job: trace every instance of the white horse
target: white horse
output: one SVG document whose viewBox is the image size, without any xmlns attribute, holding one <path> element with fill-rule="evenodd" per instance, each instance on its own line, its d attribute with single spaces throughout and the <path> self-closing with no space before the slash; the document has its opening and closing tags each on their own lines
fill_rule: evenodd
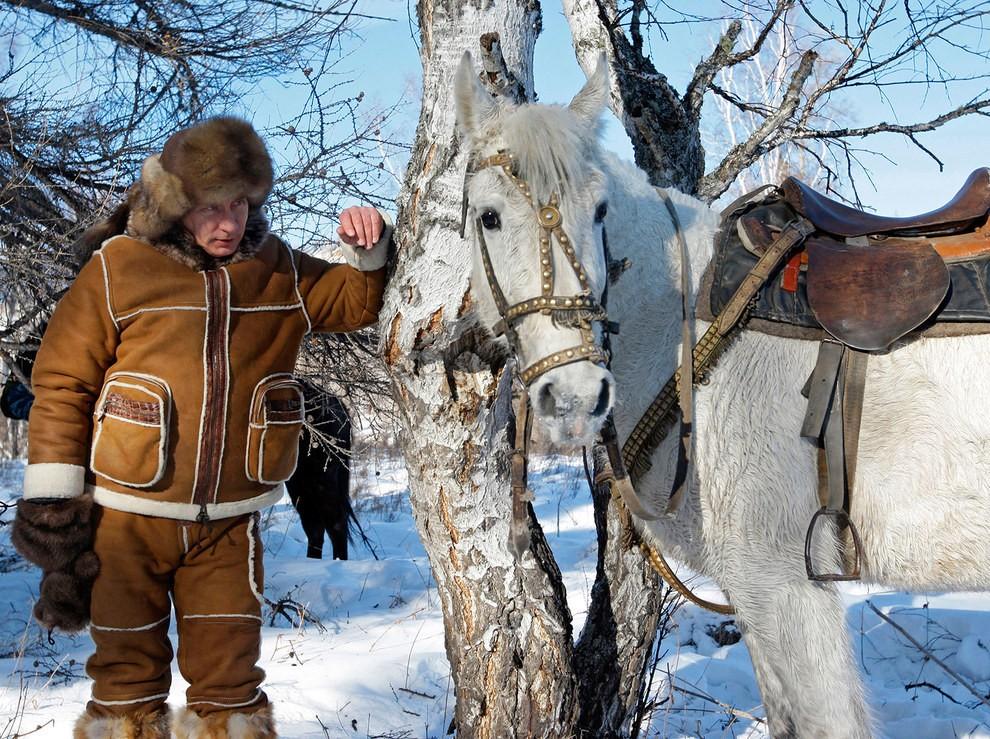
<svg viewBox="0 0 990 739">
<path fill-rule="evenodd" d="M 744 332 L 724 355 L 695 399 L 694 481 L 680 510 L 670 518 L 636 524 L 660 549 L 717 581 L 734 606 L 755 670 L 773 737 L 870 737 L 871 720 L 846 628 L 843 605 L 834 585 L 808 581 L 802 554 L 806 529 L 818 504 L 815 448 L 799 435 L 806 404 L 799 391 L 815 364 L 818 343 Z M 563 223 L 594 298 L 600 297 L 607 278 L 599 219 L 603 214 L 613 259 L 629 258 L 631 266 L 608 291 L 608 318 L 621 323 L 621 333 L 612 338 L 612 373 L 588 360 L 556 367 L 531 382 L 534 415 L 556 442 L 586 444 L 613 407 L 620 445 L 678 363 L 680 339 L 680 264 L 674 228 L 661 200 L 642 172 L 599 148 L 597 134 L 608 91 L 604 63 L 568 106 L 499 104 L 480 86 L 467 54 L 456 75 L 458 126 L 476 160 L 510 151 L 516 173 L 539 205 L 558 192 Z M 914 340 L 870 359 L 851 514 L 863 538 L 863 580 L 911 590 L 990 589 L 990 370 L 990 336 Z M 539 244 L 541 230 L 520 185 L 499 166 L 482 166 L 469 178 L 469 218 L 483 231 L 494 273 L 509 305 L 541 295 Z M 518 359 L 523 367 L 580 343 L 579 332 L 558 319 L 534 312 L 516 323 Z M 671 192 L 687 236 L 692 303 L 712 251 L 717 218 L 704 202 Z M 638 484 L 640 496 L 656 499 L 671 488 L 676 440 L 668 438 L 653 456 L 653 468 Z M 481 321 L 490 328 L 500 319 L 483 267 L 478 236 L 474 235 L 476 268 L 472 283 Z M 580 291 L 578 280 L 554 246 L 555 294 L 574 295 Z M 839 566 L 838 546 L 823 546 L 815 561 L 820 568 Z"/>
</svg>

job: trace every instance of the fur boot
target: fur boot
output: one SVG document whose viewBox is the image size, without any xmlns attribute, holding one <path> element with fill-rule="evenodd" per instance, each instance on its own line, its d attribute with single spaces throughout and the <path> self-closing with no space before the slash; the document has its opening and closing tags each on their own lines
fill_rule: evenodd
<svg viewBox="0 0 990 739">
<path fill-rule="evenodd" d="M 172 721 L 172 731 L 176 739 L 278 739 L 270 704 L 257 711 L 248 713 L 227 713 L 215 714 L 202 717 L 187 708 L 178 709 L 174 713 Z"/>
<path fill-rule="evenodd" d="M 85 712 L 77 721 L 73 733 L 73 739 L 168 739 L 172 736 L 170 729 L 169 713 L 166 708 L 152 713 L 135 716 L 98 717 Z"/>
</svg>

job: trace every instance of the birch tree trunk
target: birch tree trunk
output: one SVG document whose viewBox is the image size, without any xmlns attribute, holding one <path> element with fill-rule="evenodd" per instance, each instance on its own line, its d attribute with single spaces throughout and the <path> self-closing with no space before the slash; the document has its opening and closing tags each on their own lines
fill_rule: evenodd
<svg viewBox="0 0 990 739">
<path fill-rule="evenodd" d="M 424 79 L 422 109 L 413 152 L 399 201 L 398 258 L 382 314 L 383 342 L 404 429 L 400 439 L 407 464 L 413 513 L 437 582 L 456 697 L 454 727 L 460 737 L 568 736 L 576 719 L 571 620 L 557 567 L 530 508 L 531 547 L 517 563 L 509 544 L 511 505 L 508 476 L 509 428 L 512 420 L 510 375 L 499 358 L 490 356 L 462 319 L 470 307 L 469 284 L 471 248 L 457 233 L 466 157 L 454 129 L 453 73 L 465 49 L 478 57 L 480 36 L 497 31 L 506 63 L 527 96 L 532 96 L 532 57 L 542 17 L 536 0 L 498 0 L 485 4 L 454 0 L 421 0 L 418 6 Z"/>
<path fill-rule="evenodd" d="M 635 736 L 640 723 L 644 672 L 661 618 L 668 614 L 672 594 L 639 551 L 631 525 L 620 514 L 609 484 L 595 484 L 593 493 L 598 547 L 598 563 L 587 618 L 576 647 L 574 664 L 578 683 L 580 713 L 576 735 L 599 739 Z M 593 464 L 595 470 L 601 470 L 607 463 L 604 447 L 596 447 Z"/>
<path fill-rule="evenodd" d="M 404 429 L 400 440 L 407 463 L 413 512 L 438 585 L 456 697 L 454 728 L 463 737 L 554 736 L 627 736 L 640 689 L 643 667 L 655 634 L 661 599 L 657 579 L 627 537 L 604 488 L 595 494 L 600 551 L 598 573 L 587 623 L 576 649 L 561 576 L 533 511 L 529 508 L 530 548 L 518 562 L 510 545 L 509 451 L 513 430 L 511 378 L 504 362 L 464 319 L 470 308 L 471 245 L 457 235 L 466 157 L 454 130 L 453 72 L 465 49 L 479 56 L 489 87 L 517 99 L 533 99 L 532 52 L 540 25 L 540 6 L 524 0 L 497 0 L 485 9 L 459 0 L 421 0 L 419 8 L 425 93 L 416 141 L 399 203 L 398 258 L 382 314 L 384 346 Z"/>
</svg>

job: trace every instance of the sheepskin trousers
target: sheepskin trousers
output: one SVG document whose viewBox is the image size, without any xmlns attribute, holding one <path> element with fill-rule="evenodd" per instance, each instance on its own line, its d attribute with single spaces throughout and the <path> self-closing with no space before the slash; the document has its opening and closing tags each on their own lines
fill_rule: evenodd
<svg viewBox="0 0 990 739">
<path fill-rule="evenodd" d="M 141 515 L 102 508 L 96 530 L 95 551 L 102 565 L 93 589 L 91 634 L 97 650 L 87 663 L 87 672 L 94 682 L 87 713 L 97 716 L 142 715 L 162 710 L 169 693 L 173 652 L 168 635 L 172 603 L 177 620 L 179 670 L 188 683 L 187 708 L 202 716 L 223 713 L 250 713 L 268 705 L 267 697 L 259 687 L 265 675 L 259 666 L 263 572 L 257 513 L 208 522 L 203 524 Z"/>
</svg>

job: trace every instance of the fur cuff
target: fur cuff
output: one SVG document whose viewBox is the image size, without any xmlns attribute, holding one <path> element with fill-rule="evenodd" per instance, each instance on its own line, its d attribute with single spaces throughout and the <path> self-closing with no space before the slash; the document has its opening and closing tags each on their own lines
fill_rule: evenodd
<svg viewBox="0 0 990 739">
<path fill-rule="evenodd" d="M 172 726 L 173 735 L 178 739 L 277 739 L 271 706 L 267 705 L 256 711 L 247 713 L 241 712 L 218 712 L 202 717 L 187 708 L 178 709 L 173 713 Z"/>
<path fill-rule="evenodd" d="M 85 484 L 85 468 L 79 465 L 60 463 L 36 463 L 26 465 L 23 482 L 23 498 L 27 500 L 35 498 L 75 498 L 83 493 Z"/>
<path fill-rule="evenodd" d="M 342 242 L 340 244 L 341 250 L 347 264 L 361 271 L 373 271 L 383 268 L 388 260 L 394 226 L 391 217 L 383 211 L 379 211 L 384 221 L 384 229 L 379 239 L 370 249 L 356 248 Z"/>
<path fill-rule="evenodd" d="M 97 717 L 85 712 L 76 723 L 73 734 L 73 739 L 169 739 L 171 735 L 169 724 L 169 715 L 165 709 L 151 713 L 135 716 Z"/>
</svg>

